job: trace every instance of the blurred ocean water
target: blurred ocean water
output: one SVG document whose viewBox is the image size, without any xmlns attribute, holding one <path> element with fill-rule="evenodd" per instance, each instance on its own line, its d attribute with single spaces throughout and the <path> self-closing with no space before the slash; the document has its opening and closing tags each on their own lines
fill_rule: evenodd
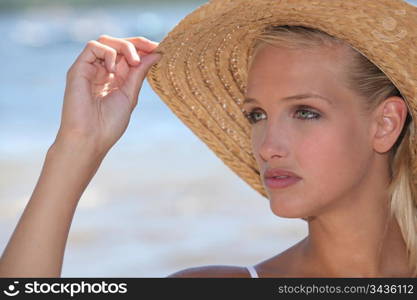
<svg viewBox="0 0 417 300">
<path fill-rule="evenodd" d="M 213 264 L 238 265 L 254 264 L 284 250 L 306 235 L 306 224 L 300 220 L 289 220 L 276 217 L 270 211 L 268 201 L 255 192 L 222 163 L 162 102 L 145 81 L 127 131 L 106 157 L 81 199 L 72 224 L 66 250 L 62 277 L 162 277 L 183 268 Z M 87 41 L 105 33 L 117 37 L 144 36 L 158 42 L 183 17 L 204 1 L 191 3 L 119 5 L 99 7 L 74 7 L 63 5 L 0 12 L 0 54 L 2 58 L 0 77 L 0 248 L 5 247 L 32 192 L 41 170 L 45 154 L 54 139 L 59 126 L 67 70 L 84 47 Z"/>
<path fill-rule="evenodd" d="M 306 225 L 303 221 L 278 218 L 269 210 L 269 202 L 251 189 L 219 160 L 162 102 L 145 81 L 127 131 L 106 157 L 81 199 L 72 224 L 66 250 L 62 277 L 162 277 L 183 268 L 213 264 L 238 265 L 255 264 L 284 250 L 306 235 Z M 143 36 L 159 42 L 179 20 L 205 1 L 188 2 L 184 4 L 167 2 L 161 4 L 109 5 L 102 7 L 72 7 L 64 4 L 13 11 L 0 11 L 0 53 L 2 60 L 0 79 L 0 247 L 5 247 L 29 198 L 38 179 L 46 151 L 54 140 L 59 124 L 67 70 L 90 39 L 97 39 L 101 33 L 118 37 Z"/>
</svg>

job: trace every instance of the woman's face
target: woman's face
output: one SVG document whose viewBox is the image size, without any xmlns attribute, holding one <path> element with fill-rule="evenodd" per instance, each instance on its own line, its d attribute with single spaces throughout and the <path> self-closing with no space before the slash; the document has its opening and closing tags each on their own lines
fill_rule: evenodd
<svg viewBox="0 0 417 300">
<path fill-rule="evenodd" d="M 317 51 L 292 50 L 264 45 L 257 52 L 248 74 L 247 97 L 258 100 L 243 104 L 247 113 L 252 112 L 252 142 L 253 152 L 261 172 L 261 176 L 270 200 L 271 209 L 277 216 L 303 218 L 320 214 L 331 208 L 346 204 L 354 197 L 364 181 L 373 154 L 370 136 L 370 118 L 364 114 L 362 100 L 354 92 L 346 88 L 342 83 L 344 79 L 342 72 L 347 53 L 345 48 L 321 48 Z M 301 180 L 285 188 L 270 188 L 266 186 L 263 176 L 266 170 L 272 168 L 281 168 L 297 174 Z M 302 99 L 283 99 L 287 97 L 305 94 L 315 94 L 329 100 L 324 100 L 314 96 Z"/>
</svg>

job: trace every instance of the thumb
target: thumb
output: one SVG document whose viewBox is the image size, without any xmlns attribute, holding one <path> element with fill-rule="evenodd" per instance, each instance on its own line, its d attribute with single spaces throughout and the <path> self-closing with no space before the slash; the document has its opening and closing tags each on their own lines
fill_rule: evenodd
<svg viewBox="0 0 417 300">
<path fill-rule="evenodd" d="M 149 70 L 155 63 L 159 62 L 162 57 L 163 56 L 159 53 L 152 53 L 142 57 L 141 61 L 142 67 L 142 68 L 139 72 L 140 79 L 143 81 L 147 74 Z"/>
<path fill-rule="evenodd" d="M 132 96 L 136 106 L 136 104 L 139 92 L 142 86 L 144 80 L 150 68 L 162 58 L 162 55 L 158 53 L 151 53 L 141 57 L 140 63 L 136 66 L 131 68 L 128 78 L 126 81 L 126 86 L 132 87 L 133 96 Z"/>
</svg>

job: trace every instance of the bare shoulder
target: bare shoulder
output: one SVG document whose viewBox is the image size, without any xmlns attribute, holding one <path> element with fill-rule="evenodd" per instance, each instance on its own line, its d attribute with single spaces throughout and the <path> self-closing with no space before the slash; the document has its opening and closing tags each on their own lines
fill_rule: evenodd
<svg viewBox="0 0 417 300">
<path fill-rule="evenodd" d="M 220 265 L 209 265 L 207 266 L 202 266 L 187 268 L 171 274 L 166 277 L 170 278 L 174 278 L 172 277 L 179 278 L 245 278 L 250 277 L 249 273 L 245 267 L 236 266 Z"/>
<path fill-rule="evenodd" d="M 295 272 L 294 267 L 301 258 L 299 250 L 304 240 L 302 240 L 288 249 L 278 254 L 255 265 L 254 266 L 259 277 L 270 277 L 274 278 L 279 277 L 291 277 L 291 274 L 296 273 L 300 271 Z M 187 268 L 171 274 L 166 277 L 170 278 L 251 278 L 251 275 L 246 267 L 226 265 L 209 265 L 205 266 L 202 266 Z"/>
</svg>

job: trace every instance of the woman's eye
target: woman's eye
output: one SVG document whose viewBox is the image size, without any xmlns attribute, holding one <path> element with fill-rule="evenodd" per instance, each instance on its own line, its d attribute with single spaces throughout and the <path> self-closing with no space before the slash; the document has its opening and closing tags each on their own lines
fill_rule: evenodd
<svg viewBox="0 0 417 300">
<path fill-rule="evenodd" d="M 300 119 L 307 120 L 312 120 L 319 119 L 321 117 L 320 114 L 317 113 L 308 109 L 298 109 L 296 112 L 296 114 L 300 112 L 299 116 L 301 116 Z"/>
<path fill-rule="evenodd" d="M 257 123 L 260 119 L 257 119 L 257 115 L 258 117 L 261 113 L 258 109 L 254 109 L 249 112 L 248 112 L 243 115 L 248 119 L 251 124 L 253 124 Z"/>
<path fill-rule="evenodd" d="M 315 112 L 305 108 L 300 108 L 302 109 L 297 109 L 295 113 L 297 117 L 296 116 L 297 119 L 306 120 L 314 120 L 318 119 L 322 116 L 321 115 Z M 249 112 L 244 114 L 251 124 L 254 124 L 263 119 L 265 119 L 265 117 L 259 117 L 263 115 L 264 115 L 263 112 L 258 109 L 254 109 Z"/>
</svg>

